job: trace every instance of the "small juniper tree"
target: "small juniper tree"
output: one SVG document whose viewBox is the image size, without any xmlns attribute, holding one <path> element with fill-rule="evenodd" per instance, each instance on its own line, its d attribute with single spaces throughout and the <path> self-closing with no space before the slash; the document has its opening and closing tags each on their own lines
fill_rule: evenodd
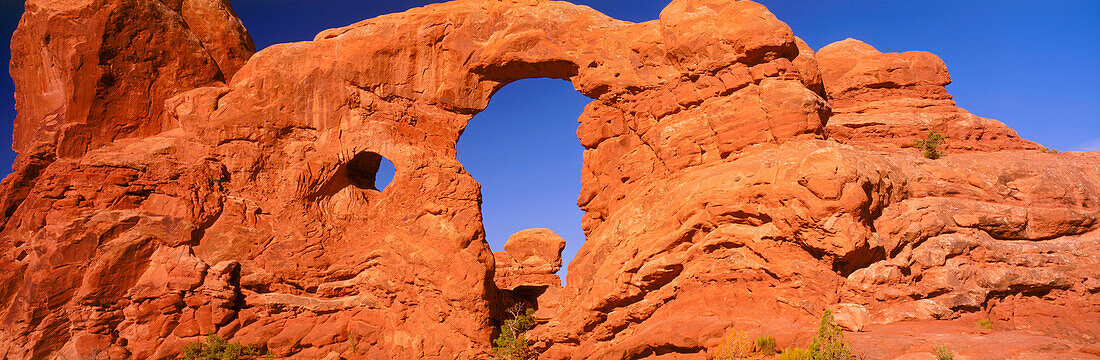
<svg viewBox="0 0 1100 360">
<path fill-rule="evenodd" d="M 811 360 L 849 360 L 852 356 L 851 345 L 844 339 L 844 335 L 842 329 L 834 323 L 834 318 L 831 310 L 825 310 L 820 321 L 818 332 L 810 345 Z"/>
<path fill-rule="evenodd" d="M 934 130 L 929 130 L 922 139 L 918 139 L 914 141 L 914 146 L 922 150 L 922 155 L 929 159 L 937 159 L 943 156 L 945 154 L 939 148 L 945 144 L 945 137 L 940 133 Z"/>
<path fill-rule="evenodd" d="M 524 309 L 518 305 L 513 307 L 508 310 L 510 318 L 504 321 L 500 329 L 500 335 L 493 342 L 493 351 L 496 356 L 502 359 L 509 360 L 525 360 L 534 359 L 537 355 L 533 350 L 529 348 L 528 340 L 524 337 L 524 333 L 534 327 L 535 323 L 533 317 L 534 309 Z"/>
</svg>

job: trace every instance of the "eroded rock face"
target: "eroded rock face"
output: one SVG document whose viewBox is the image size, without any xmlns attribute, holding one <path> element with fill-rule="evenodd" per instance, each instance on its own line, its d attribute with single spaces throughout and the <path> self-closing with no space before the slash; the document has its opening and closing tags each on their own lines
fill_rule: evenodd
<svg viewBox="0 0 1100 360">
<path fill-rule="evenodd" d="M 564 240 L 550 229 L 539 228 L 523 230 L 512 235 L 505 244 L 504 251 L 494 253 L 496 272 L 494 276 L 494 280 L 498 289 L 507 290 L 513 290 L 519 287 L 543 287 L 560 286 L 560 280 L 556 273 L 562 266 L 561 253 L 566 244 Z"/>
<path fill-rule="evenodd" d="M 501 293 L 501 306 L 505 308 L 519 307 L 536 309 L 538 317 L 551 317 L 559 311 L 562 286 L 560 277 L 556 274 L 562 267 L 561 253 L 566 244 L 564 240 L 550 229 L 537 228 L 524 230 L 513 234 L 504 245 L 504 251 L 494 252 L 495 265 L 494 282 Z"/>
<path fill-rule="evenodd" d="M 888 149 L 912 147 L 913 141 L 933 129 L 946 137 L 946 148 L 953 151 L 1041 150 L 1039 144 L 1019 138 L 1015 131 L 998 121 L 979 117 L 958 107 L 944 87 L 952 82 L 946 67 L 940 58 L 928 52 L 882 53 L 871 46 L 858 40 L 848 39 L 825 46 L 816 54 L 833 110 L 835 115 L 830 118 L 827 131 L 830 137 L 841 142 Z"/>
<path fill-rule="evenodd" d="M 142 1 L 120 0 L 29 0 L 19 25 L 12 38 L 10 72 L 14 81 L 17 115 L 14 127 L 12 148 L 19 154 L 13 167 L 14 174 L 4 179 L 6 191 L 0 194 L 0 206 L 6 218 L 12 214 L 47 166 L 58 158 L 77 157 L 117 139 L 150 136 L 180 126 L 164 118 L 164 101 L 182 92 L 200 87 L 223 85 L 255 51 L 252 41 L 226 0 Z"/>
<path fill-rule="evenodd" d="M 26 1 L 26 10 L 12 39 L 12 58 L 10 70 L 15 82 L 18 116 L 16 123 L 13 149 L 25 156 L 47 151 L 62 157 L 78 157 L 88 151 L 119 138 L 149 136 L 177 126 L 160 117 L 165 100 L 186 90 L 223 83 L 235 73 L 254 52 L 253 42 L 225 0 L 146 1 L 109 0 L 38 1 Z"/>
<path fill-rule="evenodd" d="M 890 336 L 898 324 L 989 316 L 1000 330 L 1029 330 L 1039 352 L 1073 354 L 1100 337 L 1100 262 L 1095 255 L 1100 242 L 1100 157 L 1095 153 L 1043 154 L 998 123 L 970 122 L 944 91 L 947 70 L 933 54 L 883 54 L 850 41 L 814 53 L 765 7 L 748 1 L 674 0 L 655 21 L 634 24 L 611 19 L 589 8 L 562 2 L 471 0 L 432 5 L 321 32 L 313 41 L 273 46 L 250 57 L 248 37 L 223 1 L 30 2 L 12 47 L 47 49 L 12 67 L 21 101 L 16 133 L 20 162 L 3 184 L 4 225 L 1 234 L 0 355 L 14 359 L 106 357 L 167 359 L 207 332 L 268 348 L 276 357 L 302 359 L 485 359 L 506 296 L 537 274 L 542 285 L 560 265 L 561 239 L 538 230 L 519 233 L 495 256 L 484 241 L 478 184 L 455 158 L 458 139 L 470 118 L 485 107 L 492 93 L 513 80 L 536 77 L 564 78 L 593 100 L 579 119 L 578 136 L 585 149 L 580 198 L 586 242 L 569 267 L 567 286 L 538 294 L 540 324 L 529 334 L 544 359 L 616 359 L 703 356 L 729 326 L 778 337 L 782 345 L 806 340 L 822 310 L 834 308 L 845 325 L 862 333 L 885 354 L 906 354 L 918 340 Z M 112 40 L 55 48 L 43 45 L 56 19 L 79 19 L 103 39 L 149 33 L 172 41 L 118 47 Z M 902 146 L 931 125 L 948 135 L 949 155 L 933 162 Z M 113 83 L 71 59 L 112 54 Z M 381 193 L 373 183 L 382 157 L 394 163 L 397 175 Z M 65 58 L 64 71 L 29 77 L 46 59 Z M 107 27 L 118 12 L 155 15 Z M 147 85 L 149 96 L 111 97 L 138 84 Z M 63 95 L 30 101 L 36 96 L 58 83 Z M 76 29 L 48 41 L 87 36 Z M 850 129 L 880 128 L 876 137 Z M 152 73 L 180 78 L 161 83 Z M 866 119 L 883 125 L 847 126 Z"/>
</svg>

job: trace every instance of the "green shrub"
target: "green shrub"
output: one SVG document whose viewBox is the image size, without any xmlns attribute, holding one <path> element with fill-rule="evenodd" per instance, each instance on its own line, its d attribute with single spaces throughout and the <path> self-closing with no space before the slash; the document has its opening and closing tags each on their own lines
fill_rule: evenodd
<svg viewBox="0 0 1100 360">
<path fill-rule="evenodd" d="M 1057 150 L 1052 148 L 1042 147 L 1040 150 L 1041 152 L 1051 154 L 1058 154 L 1061 152 Z"/>
<path fill-rule="evenodd" d="M 979 329 L 988 330 L 992 329 L 992 324 L 991 320 L 986 318 L 987 319 L 982 319 L 978 320 L 976 324 Z"/>
<path fill-rule="evenodd" d="M 243 345 L 238 342 L 230 343 L 226 340 L 215 334 L 209 334 L 205 342 L 201 341 L 191 342 L 186 344 L 183 349 L 182 360 L 253 360 L 262 358 L 267 354 L 264 350 L 258 347 Z"/>
<path fill-rule="evenodd" d="M 780 360 L 811 360 L 811 355 L 810 351 L 805 349 L 799 348 L 787 348 L 781 353 L 778 358 Z"/>
<path fill-rule="evenodd" d="M 937 159 L 943 156 L 945 154 L 939 148 L 945 144 L 945 136 L 934 130 L 930 130 L 924 137 L 923 139 L 918 139 L 914 141 L 914 146 L 921 150 L 923 156 L 929 159 Z"/>
<path fill-rule="evenodd" d="M 820 321 L 818 332 L 810 345 L 811 360 L 849 360 L 852 356 L 851 345 L 844 339 L 844 335 L 842 329 L 834 323 L 834 318 L 830 310 L 825 310 Z"/>
<path fill-rule="evenodd" d="M 933 349 L 933 353 L 937 356 L 937 360 L 953 360 L 954 356 L 953 352 L 945 345 L 938 345 Z"/>
<path fill-rule="evenodd" d="M 774 338 L 770 336 L 762 336 L 757 338 L 755 342 L 757 348 L 759 352 L 765 355 L 771 355 L 776 353 L 776 343 Z"/>
<path fill-rule="evenodd" d="M 505 320 L 501 326 L 499 336 L 493 340 L 493 352 L 497 357 L 508 360 L 524 360 L 535 359 L 537 355 L 529 346 L 527 339 L 522 334 L 534 327 L 535 323 L 533 317 L 534 309 L 524 309 L 517 306 L 509 309 L 510 319 Z"/>
</svg>

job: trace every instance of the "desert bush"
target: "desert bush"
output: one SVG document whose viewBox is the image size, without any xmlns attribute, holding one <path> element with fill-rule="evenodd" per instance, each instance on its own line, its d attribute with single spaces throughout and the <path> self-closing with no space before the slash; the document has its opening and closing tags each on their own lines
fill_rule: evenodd
<svg viewBox="0 0 1100 360">
<path fill-rule="evenodd" d="M 776 350 L 776 343 L 774 338 L 770 336 L 762 336 L 757 338 L 755 342 L 757 350 L 761 353 L 765 355 L 770 355 L 775 354 Z"/>
<path fill-rule="evenodd" d="M 782 351 L 779 355 L 778 360 L 810 360 L 811 356 L 810 351 L 805 349 L 799 348 L 789 348 Z"/>
<path fill-rule="evenodd" d="M 187 343 L 183 348 L 182 357 L 183 360 L 248 360 L 263 359 L 266 353 L 263 349 L 253 346 L 243 345 L 238 342 L 231 343 L 215 334 L 209 334 L 204 341 L 199 341 Z"/>
<path fill-rule="evenodd" d="M 537 355 L 529 346 L 528 340 L 524 337 L 524 333 L 534 327 L 535 324 L 533 316 L 534 310 L 529 308 L 525 309 L 518 305 L 513 307 L 508 310 L 510 319 L 505 320 L 501 326 L 499 336 L 493 340 L 493 352 L 499 358 L 507 360 L 524 360 L 535 359 Z"/>
<path fill-rule="evenodd" d="M 931 130 L 921 139 L 914 140 L 914 146 L 921 150 L 923 156 L 929 159 L 937 159 L 943 156 L 945 154 L 939 148 L 945 144 L 945 137 L 935 130 Z"/>
<path fill-rule="evenodd" d="M 976 322 L 977 327 L 980 329 L 987 330 L 992 329 L 992 323 L 990 319 L 986 318 L 987 319 L 981 319 Z"/>
<path fill-rule="evenodd" d="M 718 346 L 712 351 L 711 359 L 718 360 L 729 360 L 746 359 L 752 356 L 754 351 L 754 344 L 749 339 L 743 331 L 730 328 L 720 341 Z"/>
<path fill-rule="evenodd" d="M 834 323 L 834 318 L 831 310 L 825 310 L 820 321 L 818 332 L 810 345 L 811 360 L 849 360 L 852 356 L 852 352 L 851 345 L 844 339 L 844 335 L 842 329 Z"/>
<path fill-rule="evenodd" d="M 953 352 L 945 345 L 939 345 L 933 348 L 933 353 L 937 356 L 937 360 L 953 360 L 954 356 Z"/>
<path fill-rule="evenodd" d="M 1059 154 L 1060 152 L 1061 151 L 1052 148 L 1042 147 L 1040 150 L 1041 152 L 1051 154 Z"/>
</svg>

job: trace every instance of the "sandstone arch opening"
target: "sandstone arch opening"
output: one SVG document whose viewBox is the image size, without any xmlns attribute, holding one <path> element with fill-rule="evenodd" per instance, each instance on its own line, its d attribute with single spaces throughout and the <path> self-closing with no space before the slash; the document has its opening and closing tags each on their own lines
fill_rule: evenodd
<svg viewBox="0 0 1100 360">
<path fill-rule="evenodd" d="M 502 251 L 510 236 L 520 231 L 535 228 L 548 228 L 565 240 L 562 269 L 558 273 L 564 282 L 566 266 L 584 242 L 581 220 L 583 213 L 577 205 L 580 183 L 583 149 L 576 134 L 578 117 L 591 100 L 575 90 L 569 81 L 547 78 L 518 80 L 495 92 L 487 108 L 470 120 L 458 143 L 458 159 L 481 185 L 482 199 L 481 208 L 486 239 L 493 251 Z"/>
<path fill-rule="evenodd" d="M 394 164 L 389 160 L 383 157 L 380 162 L 379 167 L 375 176 L 375 188 L 380 191 L 384 191 L 387 186 L 392 182 L 396 174 L 396 169 Z"/>
<path fill-rule="evenodd" d="M 349 184 L 363 190 L 372 190 L 383 191 L 387 185 L 391 182 L 395 173 L 394 164 L 384 157 L 377 153 L 364 151 L 357 154 L 345 165 L 345 174 Z"/>
<path fill-rule="evenodd" d="M 397 174 L 393 163 L 380 154 L 369 151 L 361 151 L 356 153 L 342 156 L 335 162 L 327 165 L 327 170 L 320 171 L 326 178 L 322 185 L 311 190 L 304 198 L 316 202 L 323 213 L 336 218 L 345 218 L 362 216 L 364 208 L 371 206 L 382 198 L 383 192 Z"/>
<path fill-rule="evenodd" d="M 395 169 L 393 163 L 378 153 L 367 151 L 362 151 L 357 153 L 349 159 L 342 162 L 331 180 L 326 187 L 330 188 L 329 192 L 335 193 L 346 188 L 352 188 L 361 190 L 382 192 L 392 180 L 395 174 Z"/>
</svg>

